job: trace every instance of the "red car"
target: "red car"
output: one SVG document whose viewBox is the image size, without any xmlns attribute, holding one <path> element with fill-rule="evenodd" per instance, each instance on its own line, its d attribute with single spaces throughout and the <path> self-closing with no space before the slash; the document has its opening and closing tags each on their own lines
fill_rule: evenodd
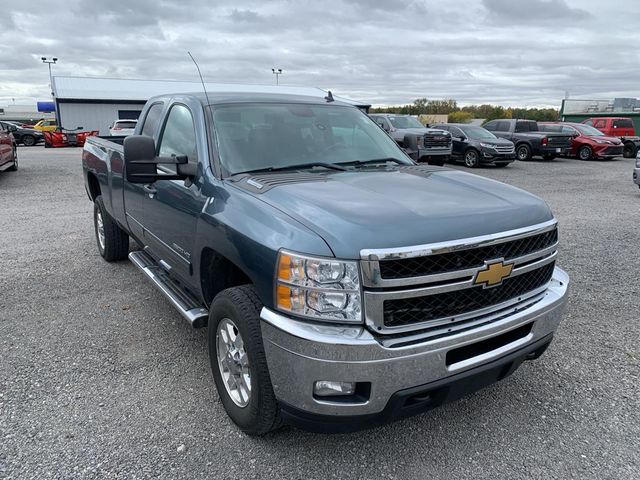
<svg viewBox="0 0 640 480">
<path fill-rule="evenodd" d="M 16 143 L 12 133 L 16 127 L 11 128 L 11 126 L 0 126 L 0 171 L 16 171 L 18 168 L 18 164 Z"/>
<path fill-rule="evenodd" d="M 627 117 L 593 117 L 585 120 L 581 123 L 594 127 L 606 135 L 620 138 L 624 146 L 624 158 L 635 158 L 640 146 L 640 137 L 636 136 L 633 120 Z"/>
<path fill-rule="evenodd" d="M 622 156 L 624 148 L 623 142 L 619 138 L 606 135 L 597 129 L 588 125 L 580 123 L 558 122 L 538 122 L 539 131 L 552 132 L 569 133 L 573 136 L 572 143 L 571 155 L 583 160 L 589 160 L 595 158 L 612 158 Z"/>
</svg>

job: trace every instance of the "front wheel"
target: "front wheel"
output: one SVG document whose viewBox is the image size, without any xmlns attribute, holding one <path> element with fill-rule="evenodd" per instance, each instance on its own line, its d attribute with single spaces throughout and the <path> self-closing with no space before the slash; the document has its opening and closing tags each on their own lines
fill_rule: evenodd
<svg viewBox="0 0 640 480">
<path fill-rule="evenodd" d="M 623 153 L 623 157 L 626 158 L 635 158 L 637 152 L 637 148 L 633 142 L 625 142 L 624 144 Z"/>
<path fill-rule="evenodd" d="M 580 148 L 578 152 L 578 157 L 579 159 L 584 161 L 589 160 L 592 158 L 593 154 L 592 149 L 588 146 L 585 145 L 581 147 Z"/>
<path fill-rule="evenodd" d="M 129 248 L 129 237 L 127 233 L 121 229 L 113 219 L 109 215 L 105 208 L 101 194 L 94 201 L 94 226 L 97 243 L 100 255 L 108 262 L 127 259 Z"/>
<path fill-rule="evenodd" d="M 17 171 L 18 169 L 18 161 L 17 150 L 14 149 L 14 162 L 12 166 L 7 169 L 7 171 Z"/>
<path fill-rule="evenodd" d="M 479 165 L 479 155 L 477 151 L 473 149 L 470 149 L 465 152 L 464 161 L 465 166 L 469 168 L 477 168 Z"/>
<path fill-rule="evenodd" d="M 526 144 L 520 144 L 516 149 L 516 155 L 518 160 L 522 161 L 526 161 L 531 159 L 531 148 Z"/>
<path fill-rule="evenodd" d="M 253 286 L 245 285 L 224 290 L 215 297 L 210 308 L 208 327 L 208 342 L 211 367 L 216 387 L 222 403 L 228 415 L 241 430 L 250 435 L 262 435 L 280 427 L 279 409 L 271 382 L 265 355 L 260 325 L 260 312 L 262 305 Z"/>
</svg>

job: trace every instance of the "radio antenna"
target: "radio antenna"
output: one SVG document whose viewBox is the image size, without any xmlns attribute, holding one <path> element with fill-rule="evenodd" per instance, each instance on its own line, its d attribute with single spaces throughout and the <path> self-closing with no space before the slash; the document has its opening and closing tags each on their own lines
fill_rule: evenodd
<svg viewBox="0 0 640 480">
<path fill-rule="evenodd" d="M 199 67 L 196 61 L 190 52 L 188 50 L 188 54 L 195 65 L 197 69 L 200 78 L 207 102 L 208 106 L 210 103 L 207 92 L 204 80 Z"/>
</svg>

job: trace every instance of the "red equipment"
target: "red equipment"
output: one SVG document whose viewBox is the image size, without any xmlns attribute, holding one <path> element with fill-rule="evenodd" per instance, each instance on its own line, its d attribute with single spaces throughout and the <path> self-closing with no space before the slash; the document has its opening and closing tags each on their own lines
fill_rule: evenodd
<svg viewBox="0 0 640 480">
<path fill-rule="evenodd" d="M 83 147 L 87 137 L 92 136 L 97 136 L 100 131 L 81 131 L 57 130 L 52 132 L 46 131 L 43 132 L 45 148 L 70 147 L 74 146 Z"/>
</svg>

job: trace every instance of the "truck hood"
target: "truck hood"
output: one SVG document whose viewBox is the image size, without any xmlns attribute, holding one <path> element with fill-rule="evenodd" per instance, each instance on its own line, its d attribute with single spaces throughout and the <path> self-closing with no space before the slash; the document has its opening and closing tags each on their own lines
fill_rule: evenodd
<svg viewBox="0 0 640 480">
<path fill-rule="evenodd" d="M 355 259 L 360 257 L 360 251 L 366 249 L 404 247 L 491 234 L 524 227 L 547 221 L 554 217 L 543 200 L 520 189 L 492 180 L 459 171 L 432 167 L 409 166 L 363 169 L 341 172 L 319 173 L 321 181 L 296 181 L 296 175 L 287 174 L 287 180 L 273 180 L 272 187 L 265 188 L 263 193 L 247 188 L 255 196 L 289 215 L 320 235 L 338 258 Z M 300 176 L 310 179 L 308 173 Z M 237 183 L 242 184 L 251 177 Z"/>
</svg>

